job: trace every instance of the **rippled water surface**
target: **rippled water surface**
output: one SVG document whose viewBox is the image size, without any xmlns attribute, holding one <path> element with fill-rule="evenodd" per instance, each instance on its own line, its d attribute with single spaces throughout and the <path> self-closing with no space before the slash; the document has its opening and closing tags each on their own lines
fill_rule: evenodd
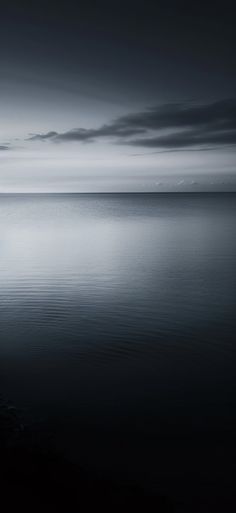
<svg viewBox="0 0 236 513">
<path fill-rule="evenodd" d="M 107 194 L 79 195 L 0 195 L 0 389 L 19 406 L 56 426 L 59 442 L 72 453 L 79 453 L 81 460 L 134 475 L 143 482 L 165 482 L 165 476 L 178 475 L 197 472 L 203 482 L 229 464 L 228 445 L 232 435 L 233 420 L 234 354 L 236 286 L 236 195 L 180 194 Z M 200 460 L 206 445 L 208 452 L 203 466 Z"/>
</svg>

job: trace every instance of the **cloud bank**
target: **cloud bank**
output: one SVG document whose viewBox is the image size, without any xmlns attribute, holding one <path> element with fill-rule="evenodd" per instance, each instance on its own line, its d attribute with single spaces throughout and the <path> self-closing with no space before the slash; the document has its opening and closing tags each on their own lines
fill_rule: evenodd
<svg viewBox="0 0 236 513">
<path fill-rule="evenodd" d="M 70 142 L 91 143 L 102 138 L 110 139 L 117 144 L 159 149 L 162 150 L 187 149 L 191 148 L 199 150 L 236 144 L 236 99 L 232 98 L 203 104 L 183 103 L 170 103 L 148 109 L 144 111 L 123 116 L 110 123 L 97 128 L 86 129 L 82 127 L 60 133 L 53 131 L 42 134 L 30 135 L 29 140 L 61 142 Z"/>
</svg>

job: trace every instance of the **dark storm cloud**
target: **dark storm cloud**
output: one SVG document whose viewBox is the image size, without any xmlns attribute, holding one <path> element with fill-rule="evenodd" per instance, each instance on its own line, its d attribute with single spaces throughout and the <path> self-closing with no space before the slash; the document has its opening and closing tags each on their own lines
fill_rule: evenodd
<svg viewBox="0 0 236 513">
<path fill-rule="evenodd" d="M 62 133 L 52 131 L 45 134 L 36 134 L 30 137 L 30 140 L 50 140 L 56 142 L 76 141 L 81 142 L 91 142 L 103 137 L 114 139 L 116 143 L 129 145 L 140 146 L 151 148 L 176 149 L 180 148 L 216 146 L 232 145 L 236 144 L 236 99 L 227 99 L 206 104 L 173 103 L 151 108 L 143 112 L 126 115 L 119 118 L 108 124 L 95 129 L 85 129 L 81 128 L 75 129 Z"/>
<path fill-rule="evenodd" d="M 124 124 L 130 127 L 136 126 L 148 129 L 156 130 L 168 128 L 195 128 L 197 127 L 218 129 L 236 127 L 236 99 L 227 99 L 208 104 L 194 105 L 183 103 L 175 103 L 165 104 L 161 106 L 152 108 L 146 111 L 139 113 L 125 116 L 118 121 L 121 125 Z"/>
</svg>

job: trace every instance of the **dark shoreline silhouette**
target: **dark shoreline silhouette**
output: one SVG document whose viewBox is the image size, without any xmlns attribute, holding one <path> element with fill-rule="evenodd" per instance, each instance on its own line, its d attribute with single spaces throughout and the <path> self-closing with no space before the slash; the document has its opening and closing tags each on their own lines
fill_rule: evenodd
<svg viewBox="0 0 236 513">
<path fill-rule="evenodd" d="M 126 511 L 130 512 L 183 513 L 206 513 L 219 512 L 230 513 L 234 511 L 235 495 L 232 495 L 233 483 L 228 483 L 228 494 L 224 482 L 218 490 L 214 486 L 206 490 L 200 500 L 193 497 L 201 488 L 196 465 L 196 475 L 193 483 L 187 480 L 183 484 L 186 488 L 186 496 L 179 501 L 158 490 L 158 493 L 143 488 L 125 478 L 117 479 L 105 476 L 96 471 L 80 466 L 79 462 L 72 462 L 59 450 L 53 446 L 53 436 L 45 425 L 36 423 L 28 424 L 24 422 L 23 415 L 10 404 L 0 399 L 0 455 L 1 459 L 0 472 L 0 491 L 1 503 L 4 507 L 4 512 L 11 512 L 21 509 L 26 512 L 50 512 L 74 513 L 95 511 L 112 512 L 116 513 Z M 171 452 L 165 455 L 171 467 L 174 456 Z M 193 495 L 189 503 L 189 495 L 194 484 Z M 159 471 L 161 476 L 161 467 Z"/>
<path fill-rule="evenodd" d="M 13 406 L 1 401 L 0 408 L 0 440 L 1 462 L 0 472 L 1 488 L 1 502 L 4 506 L 4 511 L 9 512 L 19 508 L 26 512 L 54 512 L 75 513 L 100 510 L 105 512 L 140 511 L 170 513 L 174 511 L 172 504 L 168 499 L 145 491 L 133 484 L 104 479 L 70 461 L 61 453 L 50 447 L 50 437 L 37 426 L 27 426 L 23 424 L 21 416 Z"/>
</svg>

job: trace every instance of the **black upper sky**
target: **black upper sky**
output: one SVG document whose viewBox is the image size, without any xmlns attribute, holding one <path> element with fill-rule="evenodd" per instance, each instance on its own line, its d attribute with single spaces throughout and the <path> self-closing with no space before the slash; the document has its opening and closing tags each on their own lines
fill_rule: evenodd
<svg viewBox="0 0 236 513">
<path fill-rule="evenodd" d="M 30 69 L 32 73 L 42 71 L 42 81 L 51 75 L 60 76 L 79 72 L 89 81 L 93 80 L 109 94 L 133 94 L 146 100 L 159 94 L 166 98 L 193 97 L 197 94 L 201 98 L 232 96 L 236 84 L 235 61 L 235 29 L 233 13 L 233 2 L 149 1 L 76 1 L 52 2 L 48 1 L 32 2 L 7 0 L 1 2 L 0 35 L 2 62 L 8 65 Z"/>
</svg>

